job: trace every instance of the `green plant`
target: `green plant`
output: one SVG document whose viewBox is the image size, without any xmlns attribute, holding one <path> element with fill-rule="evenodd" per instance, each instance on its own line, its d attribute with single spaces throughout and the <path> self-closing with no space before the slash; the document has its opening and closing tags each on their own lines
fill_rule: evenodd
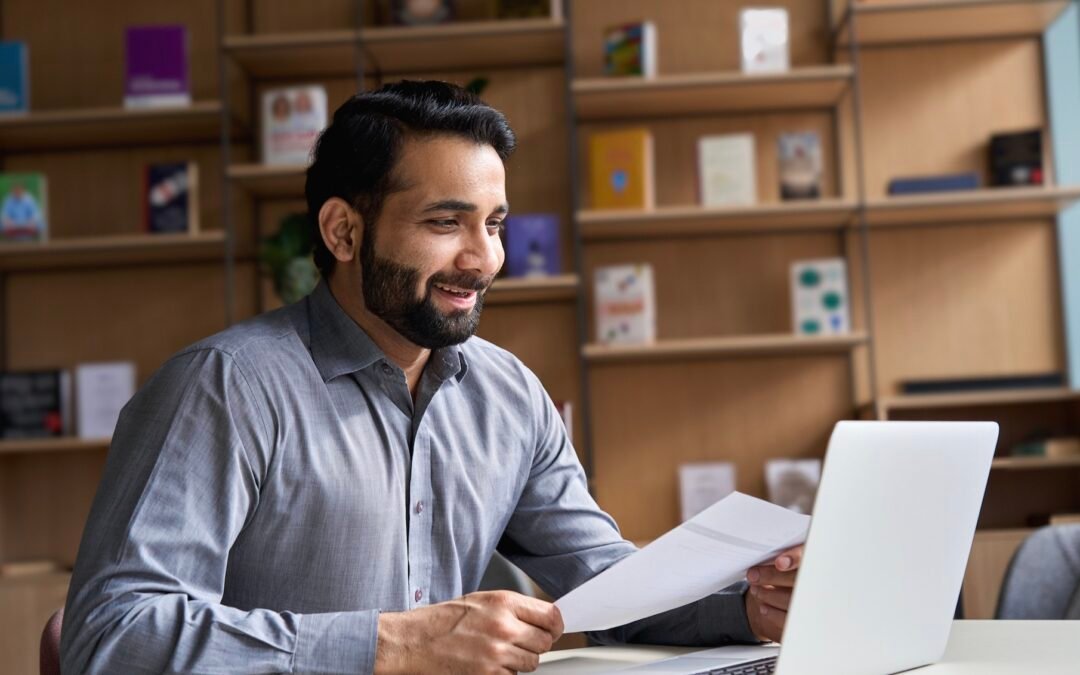
<svg viewBox="0 0 1080 675">
<path fill-rule="evenodd" d="M 263 238 L 260 246 L 259 257 L 263 273 L 271 276 L 275 290 L 284 303 L 290 304 L 301 299 L 313 290 L 320 278 L 312 258 L 312 241 L 305 214 L 292 213 L 281 220 L 277 234 Z"/>
</svg>

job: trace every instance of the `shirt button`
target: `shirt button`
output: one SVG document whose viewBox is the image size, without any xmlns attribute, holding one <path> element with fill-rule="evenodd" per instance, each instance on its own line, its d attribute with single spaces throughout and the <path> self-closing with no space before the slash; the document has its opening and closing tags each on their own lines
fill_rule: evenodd
<svg viewBox="0 0 1080 675">
<path fill-rule="evenodd" d="M 383 362 L 382 366 L 382 370 L 386 375 L 390 375 L 394 372 L 393 371 L 392 367 L 388 364 Z"/>
<path fill-rule="evenodd" d="M 419 602 L 420 602 L 423 596 L 422 590 L 418 589 L 417 589 L 414 594 L 414 601 L 418 603 Z"/>
<path fill-rule="evenodd" d="M 422 500 L 417 502 L 415 506 L 415 510 L 417 514 L 421 514 L 423 512 L 424 508 L 424 503 Z"/>
</svg>

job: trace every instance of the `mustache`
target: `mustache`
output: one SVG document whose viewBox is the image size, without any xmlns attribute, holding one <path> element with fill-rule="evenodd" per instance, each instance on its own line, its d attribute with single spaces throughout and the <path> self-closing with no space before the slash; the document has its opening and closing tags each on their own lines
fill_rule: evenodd
<svg viewBox="0 0 1080 675">
<path fill-rule="evenodd" d="M 491 285 L 495 279 L 495 275 L 481 276 L 476 276 L 465 273 L 458 274 L 441 274 L 430 278 L 427 285 L 429 288 L 435 284 L 441 284 L 479 292 L 487 290 Z"/>
</svg>

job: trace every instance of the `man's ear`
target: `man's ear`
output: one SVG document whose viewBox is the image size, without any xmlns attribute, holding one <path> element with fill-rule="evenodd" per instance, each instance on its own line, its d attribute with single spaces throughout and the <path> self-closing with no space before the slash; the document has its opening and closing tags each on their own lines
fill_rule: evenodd
<svg viewBox="0 0 1080 675">
<path fill-rule="evenodd" d="M 336 260 L 343 263 L 349 263 L 356 259 L 362 239 L 363 222 L 358 213 L 343 199 L 336 197 L 332 197 L 325 202 L 320 209 L 318 216 L 319 227 L 324 243 Z"/>
</svg>

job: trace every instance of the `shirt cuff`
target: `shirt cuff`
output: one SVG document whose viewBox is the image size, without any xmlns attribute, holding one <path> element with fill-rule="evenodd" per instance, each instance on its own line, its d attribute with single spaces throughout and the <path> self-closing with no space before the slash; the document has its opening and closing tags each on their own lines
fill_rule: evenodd
<svg viewBox="0 0 1080 675">
<path fill-rule="evenodd" d="M 711 644 L 743 643 L 760 644 L 760 640 L 752 631 L 746 612 L 745 596 L 749 585 L 745 582 L 739 582 L 699 601 L 698 606 L 699 630 L 706 643 Z"/>
<path fill-rule="evenodd" d="M 373 673 L 377 644 L 379 611 L 375 610 L 349 612 L 313 614 L 305 614 L 301 617 L 293 663 L 293 672 L 319 674 L 360 674 L 367 675 Z"/>
</svg>

